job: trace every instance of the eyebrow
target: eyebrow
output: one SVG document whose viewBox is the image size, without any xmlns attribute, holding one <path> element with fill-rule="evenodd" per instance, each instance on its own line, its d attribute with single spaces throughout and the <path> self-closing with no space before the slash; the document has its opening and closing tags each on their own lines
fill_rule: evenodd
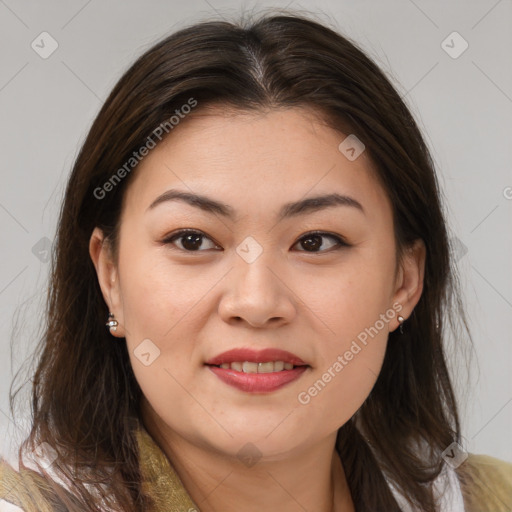
<svg viewBox="0 0 512 512">
<path fill-rule="evenodd" d="M 326 194 L 284 204 L 281 208 L 278 214 L 278 220 L 289 218 L 333 207 L 344 206 L 355 208 L 365 215 L 365 211 L 360 202 L 349 196 L 336 193 Z M 171 189 L 158 196 L 150 205 L 146 211 L 154 209 L 158 205 L 170 201 L 180 201 L 200 209 L 209 213 L 219 214 L 224 217 L 234 220 L 235 216 L 235 210 L 230 206 L 203 195 L 181 191 L 175 189 Z"/>
</svg>

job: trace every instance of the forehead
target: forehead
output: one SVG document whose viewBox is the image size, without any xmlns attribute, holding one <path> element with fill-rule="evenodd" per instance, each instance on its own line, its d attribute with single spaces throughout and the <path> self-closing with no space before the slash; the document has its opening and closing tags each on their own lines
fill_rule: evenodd
<svg viewBox="0 0 512 512">
<path fill-rule="evenodd" d="M 199 110 L 185 118 L 139 163 L 125 196 L 123 209 L 138 215 L 143 213 L 156 197 L 171 188 L 215 197 L 244 215 L 251 214 L 250 208 L 279 206 L 285 202 L 335 192 L 353 197 L 364 204 L 378 216 L 391 214 L 391 206 L 385 192 L 376 177 L 372 162 L 364 151 L 359 157 L 351 161 L 338 148 L 347 135 L 330 128 L 314 110 L 303 108 L 283 108 L 262 112 L 242 112 L 218 108 Z"/>
</svg>

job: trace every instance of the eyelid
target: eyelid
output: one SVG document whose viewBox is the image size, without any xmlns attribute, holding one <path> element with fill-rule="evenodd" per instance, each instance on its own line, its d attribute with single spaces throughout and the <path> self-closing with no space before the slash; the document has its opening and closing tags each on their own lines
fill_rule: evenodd
<svg viewBox="0 0 512 512">
<path fill-rule="evenodd" d="M 318 235 L 331 238 L 336 240 L 340 245 L 349 247 L 350 245 L 343 236 L 338 234 L 326 231 L 317 230 L 313 230 L 306 233 L 300 237 L 294 245 L 299 241 L 309 236 Z"/>
<path fill-rule="evenodd" d="M 317 230 L 313 230 L 301 235 L 293 245 L 294 248 L 302 240 L 306 239 L 315 235 L 319 235 L 325 238 L 330 238 L 335 241 L 335 245 L 325 250 L 317 251 L 310 251 L 302 250 L 296 251 L 309 256 L 310 255 L 318 256 L 327 255 L 334 253 L 342 249 L 351 247 L 351 246 L 342 235 L 325 231 Z"/>
<path fill-rule="evenodd" d="M 167 235 L 162 241 L 163 244 L 171 244 L 175 240 L 188 234 L 195 234 L 200 235 L 205 238 L 209 240 L 218 247 L 221 247 L 214 239 L 202 231 L 197 229 L 189 228 L 182 228 Z M 178 248 L 176 249 L 190 253 L 195 253 L 206 252 L 204 251 L 188 251 Z"/>
<path fill-rule="evenodd" d="M 292 246 L 293 247 L 298 244 L 302 240 L 310 236 L 319 235 L 326 238 L 330 238 L 336 240 L 336 245 L 328 250 L 320 251 L 297 251 L 307 254 L 321 254 L 328 253 L 343 247 L 349 247 L 351 246 L 342 235 L 325 231 L 318 230 L 314 230 L 305 233 L 296 240 Z M 172 244 L 173 241 L 187 234 L 198 234 L 214 243 L 217 247 L 221 247 L 216 241 L 201 230 L 190 228 L 182 228 L 166 236 L 162 241 L 163 244 Z M 206 252 L 201 250 L 195 251 L 187 251 L 178 247 L 177 249 L 183 252 L 190 253 L 197 253 Z"/>
</svg>

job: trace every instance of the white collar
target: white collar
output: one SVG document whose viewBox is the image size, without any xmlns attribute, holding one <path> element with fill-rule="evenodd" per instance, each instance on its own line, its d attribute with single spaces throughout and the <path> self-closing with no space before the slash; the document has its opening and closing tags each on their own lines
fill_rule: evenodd
<svg viewBox="0 0 512 512">
<path fill-rule="evenodd" d="M 443 469 L 433 483 L 434 495 L 438 501 L 438 512 L 465 512 L 463 497 L 457 475 L 454 469 L 449 464 L 444 464 Z M 387 482 L 402 512 L 421 512 L 421 510 L 411 506 L 390 480 L 386 477 Z"/>
</svg>

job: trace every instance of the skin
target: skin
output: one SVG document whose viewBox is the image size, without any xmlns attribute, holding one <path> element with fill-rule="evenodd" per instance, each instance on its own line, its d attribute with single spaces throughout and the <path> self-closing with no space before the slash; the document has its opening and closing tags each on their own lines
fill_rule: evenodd
<svg viewBox="0 0 512 512">
<path fill-rule="evenodd" d="M 114 336 L 126 339 L 134 372 L 143 392 L 142 413 L 144 425 L 174 465 L 187 490 L 201 511 L 354 511 L 342 463 L 334 447 L 337 430 L 357 411 L 369 394 L 380 372 L 389 333 L 399 327 L 398 314 L 408 319 L 422 293 L 426 247 L 420 239 L 410 247 L 397 269 L 392 210 L 388 197 L 373 174 L 372 163 L 365 151 L 352 162 L 337 147 L 346 136 L 326 126 L 312 110 L 297 107 L 250 114 L 211 108 L 189 116 L 140 163 L 123 199 L 118 260 L 114 261 L 98 227 L 90 238 L 90 251 L 105 301 L 120 324 Z M 299 379 L 272 393 L 250 394 L 226 385 L 203 364 L 212 357 L 235 347 L 280 348 L 296 354 L 311 366 Z M 318 380 L 365 328 L 374 326 L 380 315 L 390 310 L 396 313 L 308 404 L 299 403 L 298 396 Z M 362 204 L 365 213 L 347 206 L 336 206 L 279 221 L 275 217 L 282 204 L 332 192 L 351 196 Z M 206 195 L 231 207 L 237 212 L 234 221 L 178 201 L 164 202 L 147 212 L 150 203 L 170 188 Z M 196 243 L 200 250 L 186 252 L 184 237 L 166 245 L 163 240 L 182 227 L 201 231 L 206 235 Z M 252 264 L 240 257 L 235 250 L 250 235 L 264 251 Z M 157 346 L 161 354 L 147 367 L 133 353 L 145 338 Z M 312 251 L 304 240 L 312 229 L 343 236 L 350 246 L 337 248 L 336 241 L 324 235 Z M 257 462 L 249 468 L 237 453 L 249 442 L 257 448 Z"/>
</svg>

